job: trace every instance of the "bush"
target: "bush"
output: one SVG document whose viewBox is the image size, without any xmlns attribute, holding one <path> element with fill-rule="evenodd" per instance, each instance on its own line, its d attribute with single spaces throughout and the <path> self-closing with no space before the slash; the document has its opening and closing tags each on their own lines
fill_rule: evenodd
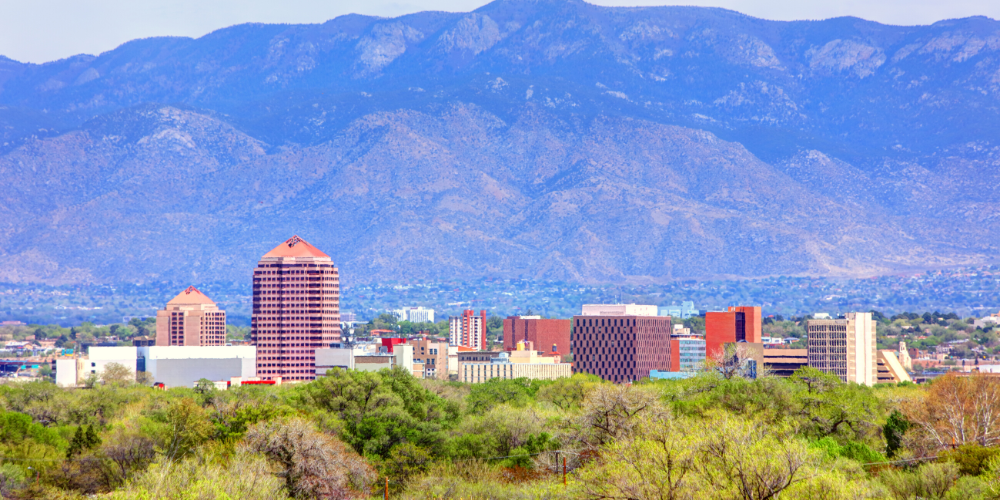
<svg viewBox="0 0 1000 500">
<path fill-rule="evenodd" d="M 980 475 L 988 469 L 987 463 L 994 457 L 1000 455 L 1000 449 L 988 447 L 984 447 L 977 444 L 967 444 L 957 447 L 956 449 L 943 451 L 939 455 L 941 461 L 946 461 L 955 463 L 959 468 L 959 472 L 963 475 L 976 476 Z"/>
</svg>

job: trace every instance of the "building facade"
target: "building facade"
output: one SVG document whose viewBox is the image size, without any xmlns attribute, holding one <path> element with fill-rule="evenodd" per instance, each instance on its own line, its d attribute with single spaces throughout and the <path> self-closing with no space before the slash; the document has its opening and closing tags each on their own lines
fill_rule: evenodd
<svg viewBox="0 0 1000 500">
<path fill-rule="evenodd" d="M 433 324 L 435 316 L 435 310 L 423 307 L 408 307 L 392 311 L 392 314 L 400 321 L 407 321 L 415 323 L 429 322 Z"/>
<path fill-rule="evenodd" d="M 809 366 L 838 376 L 842 381 L 874 386 L 877 381 L 877 363 L 875 325 L 871 313 L 847 313 L 844 319 L 807 320 L 808 356 Z"/>
<path fill-rule="evenodd" d="M 671 364 L 671 337 L 672 327 L 671 318 L 655 316 L 604 316 L 582 315 L 573 317 L 572 351 L 574 358 L 574 372 L 594 374 L 612 382 L 621 383 L 639 380 L 648 377 L 651 370 L 669 371 Z"/>
<path fill-rule="evenodd" d="M 226 342 L 226 314 L 209 298 L 192 285 L 167 303 L 164 309 L 156 311 L 156 335 L 155 346 L 224 346 Z"/>
<path fill-rule="evenodd" d="M 256 349 L 252 346 L 148 346 L 144 347 L 92 347 L 88 349 L 88 357 L 69 360 L 57 360 L 57 383 L 62 386 L 76 386 L 89 376 L 101 377 L 108 364 L 115 363 L 120 364 L 135 372 L 149 372 L 155 383 L 170 387 L 192 387 L 202 378 L 217 382 L 230 379 L 234 377 L 251 378 L 256 376 Z"/>
<path fill-rule="evenodd" d="M 675 336 L 671 338 L 671 366 L 670 371 L 675 371 L 692 372 L 701 370 L 704 365 L 706 349 L 706 343 L 703 337 L 691 336 L 679 337 Z"/>
<path fill-rule="evenodd" d="M 658 307 L 654 305 L 620 304 L 586 304 L 582 306 L 581 316 L 658 316 Z"/>
<path fill-rule="evenodd" d="M 329 256 L 295 235 L 263 256 L 253 273 L 253 305 L 251 327 L 251 339 L 257 350 L 257 373 L 260 378 L 270 381 L 280 376 L 284 382 L 313 380 L 316 376 L 315 350 L 340 341 L 339 294 L 339 279 L 338 270 Z"/>
<path fill-rule="evenodd" d="M 448 380 L 448 345 L 442 342 L 441 343 L 425 339 L 421 340 L 411 340 L 406 344 L 413 347 L 413 358 L 415 363 L 423 363 L 424 371 L 423 378 L 444 380 Z"/>
<path fill-rule="evenodd" d="M 537 352 L 526 348 L 522 342 L 515 351 L 508 352 L 499 352 L 488 361 L 471 361 L 460 364 L 459 380 L 468 383 L 481 383 L 495 378 L 504 379 L 526 378 L 530 379 L 551 380 L 572 375 L 572 366 L 568 363 L 556 362 L 555 358 L 538 356 Z"/>
<path fill-rule="evenodd" d="M 464 310 L 461 316 L 451 316 L 449 319 L 449 343 L 453 346 L 463 346 L 475 350 L 484 350 L 487 346 L 486 340 L 487 326 L 486 310 L 481 310 L 478 316 L 473 310 Z"/>
<path fill-rule="evenodd" d="M 750 306 L 730 306 L 726 312 L 709 312 L 705 314 L 706 344 L 706 356 L 710 358 L 718 356 L 722 353 L 724 344 L 737 342 L 756 343 L 762 343 L 762 327 L 761 308 Z"/>
<path fill-rule="evenodd" d="M 789 377 L 797 370 L 808 365 L 808 349 L 767 349 L 763 351 L 763 364 L 767 373 L 776 377 L 785 378 Z"/>
<path fill-rule="evenodd" d="M 570 351 L 570 335 L 572 328 L 572 321 L 567 319 L 542 319 L 536 316 L 508 316 L 503 323 L 503 334 L 504 350 L 511 351 L 515 350 L 518 342 L 532 342 L 537 350 L 552 354 L 567 355 Z"/>
<path fill-rule="evenodd" d="M 672 305 L 659 307 L 659 315 L 664 316 L 669 316 L 673 318 L 689 319 L 690 318 L 698 315 L 699 311 L 695 307 L 693 301 L 684 301 L 679 305 Z"/>
</svg>

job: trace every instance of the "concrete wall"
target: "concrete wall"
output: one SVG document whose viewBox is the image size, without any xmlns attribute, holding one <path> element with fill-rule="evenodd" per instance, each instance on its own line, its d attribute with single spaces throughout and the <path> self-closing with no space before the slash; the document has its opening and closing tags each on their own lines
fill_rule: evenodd
<svg viewBox="0 0 1000 500">
<path fill-rule="evenodd" d="M 56 384 L 61 387 L 73 387 L 77 385 L 77 359 L 56 359 Z"/>
<path fill-rule="evenodd" d="M 354 369 L 354 353 L 352 348 L 322 348 L 315 351 L 316 360 L 315 363 L 317 376 L 323 376 L 330 368 L 339 367 L 345 369 Z"/>
<path fill-rule="evenodd" d="M 246 360 L 238 358 L 222 359 L 147 359 L 147 371 L 152 373 L 155 382 L 164 384 L 168 387 L 193 387 L 197 381 L 203 378 L 213 381 L 226 381 L 233 377 L 253 377 L 246 372 L 255 370 L 254 360 Z"/>
</svg>

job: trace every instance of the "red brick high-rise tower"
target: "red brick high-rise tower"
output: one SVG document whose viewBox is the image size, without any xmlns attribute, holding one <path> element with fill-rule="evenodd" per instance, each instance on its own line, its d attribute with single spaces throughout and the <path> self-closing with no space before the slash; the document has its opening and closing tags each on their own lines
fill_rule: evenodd
<svg viewBox="0 0 1000 500">
<path fill-rule="evenodd" d="M 283 381 L 306 381 L 315 379 L 315 349 L 327 347 L 340 340 L 339 307 L 339 273 L 329 256 L 297 236 L 294 236 L 263 256 L 254 271 L 253 282 L 253 306 L 251 328 L 252 343 L 257 347 L 257 376 L 269 381 L 281 376 Z"/>
</svg>

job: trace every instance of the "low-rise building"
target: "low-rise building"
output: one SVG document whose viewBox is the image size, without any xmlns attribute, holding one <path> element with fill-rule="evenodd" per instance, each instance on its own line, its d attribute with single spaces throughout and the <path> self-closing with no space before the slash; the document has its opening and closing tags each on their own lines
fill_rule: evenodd
<svg viewBox="0 0 1000 500">
<path fill-rule="evenodd" d="M 553 357 L 538 356 L 537 352 L 532 350 L 524 350 L 523 345 L 521 350 L 500 353 L 489 362 L 471 362 L 460 364 L 459 380 L 468 383 L 479 383 L 496 378 L 505 379 L 527 378 L 531 379 L 550 380 L 573 375 L 570 363 L 557 363 Z"/>
<path fill-rule="evenodd" d="M 702 369 L 706 358 L 706 342 L 703 337 L 694 335 L 676 335 L 671 338 L 671 364 L 670 371 L 679 372 L 694 372 Z"/>
<path fill-rule="evenodd" d="M 233 377 L 256 378 L 256 348 L 252 346 L 130 346 L 126 347 L 91 347 L 88 351 L 88 357 L 71 360 L 56 360 L 56 383 L 63 386 L 75 386 L 80 384 L 89 376 L 100 377 L 110 363 L 120 364 L 135 372 L 149 372 L 154 382 L 167 387 L 192 387 L 198 380 L 205 379 L 215 381 L 228 380 Z"/>
<path fill-rule="evenodd" d="M 897 351 L 887 350 L 879 350 L 877 360 L 877 383 L 892 383 L 909 382 L 913 381 L 897 357 Z"/>
<path fill-rule="evenodd" d="M 767 373 L 777 377 L 786 378 L 790 376 L 797 370 L 808 365 L 808 349 L 766 349 L 763 353 L 763 365 Z"/>
</svg>

